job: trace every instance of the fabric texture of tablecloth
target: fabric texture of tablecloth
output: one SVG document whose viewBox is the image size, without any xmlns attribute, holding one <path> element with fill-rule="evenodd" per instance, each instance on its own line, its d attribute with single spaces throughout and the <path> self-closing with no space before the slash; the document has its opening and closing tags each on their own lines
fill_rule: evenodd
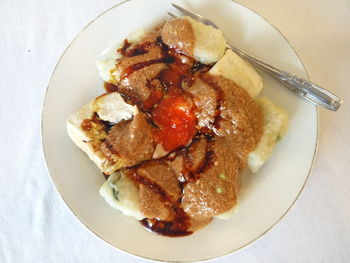
<svg viewBox="0 0 350 263">
<path fill-rule="evenodd" d="M 87 23 L 103 11 L 122 1 L 104 0 L 0 0 L 0 7 L 0 263 L 21 262 L 144 262 L 113 248 L 86 230 L 71 213 L 60 197 L 50 179 L 43 155 L 41 144 L 40 126 L 42 105 L 46 88 L 54 67 L 65 48 Z M 315 0 L 301 1 L 260 1 L 246 0 L 241 2 L 271 19 L 287 36 L 304 60 L 311 76 L 344 98 L 345 103 L 337 114 L 320 110 L 320 135 L 319 150 L 314 169 L 303 193 L 293 208 L 284 219 L 267 234 L 257 241 L 234 254 L 211 262 L 348 262 L 350 258 L 350 165 L 349 136 L 350 131 L 349 88 L 350 79 L 348 71 L 350 67 L 350 41 L 348 29 L 350 25 L 350 6 L 347 0 L 319 2 Z M 310 34 L 314 37 L 310 43 Z"/>
</svg>

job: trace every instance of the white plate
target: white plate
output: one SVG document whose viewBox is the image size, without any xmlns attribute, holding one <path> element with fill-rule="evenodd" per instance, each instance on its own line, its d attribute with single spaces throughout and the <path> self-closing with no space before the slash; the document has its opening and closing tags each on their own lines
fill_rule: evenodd
<svg viewBox="0 0 350 263">
<path fill-rule="evenodd" d="M 103 49 L 110 44 L 123 40 L 129 33 L 137 29 L 150 27 L 167 18 L 166 11 L 174 11 L 167 0 L 130 0 L 118 5 L 104 13 L 85 28 L 67 49 L 59 61 L 50 81 L 44 105 L 42 122 L 43 144 L 47 162 L 51 176 L 58 190 L 68 206 L 86 227 L 113 246 L 134 255 L 151 259 L 171 261 L 196 261 L 221 256 L 234 251 L 250 243 L 260 237 L 283 217 L 298 197 L 306 181 L 312 165 L 317 143 L 317 111 L 315 106 L 305 101 L 264 75 L 264 89 L 263 93 L 286 108 L 290 117 L 290 127 L 287 135 L 278 145 L 273 156 L 258 174 L 252 175 L 247 173 L 243 182 L 238 213 L 231 221 L 215 220 L 205 228 L 188 237 L 170 238 L 153 234 L 145 230 L 140 223 L 110 208 L 97 192 L 104 180 L 95 166 L 69 139 L 66 132 L 66 117 L 93 98 L 103 92 L 94 62 Z M 307 77 L 305 70 L 299 58 L 287 41 L 274 27 L 256 13 L 230 0 L 193 0 L 189 1 L 173 0 L 177 4 L 190 8 L 214 20 L 224 32 L 229 42 L 263 60 L 303 77 Z"/>
</svg>

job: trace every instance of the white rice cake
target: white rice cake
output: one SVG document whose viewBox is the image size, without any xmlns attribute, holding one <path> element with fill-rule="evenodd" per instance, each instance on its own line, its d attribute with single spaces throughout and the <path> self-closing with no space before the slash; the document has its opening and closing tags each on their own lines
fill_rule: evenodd
<svg viewBox="0 0 350 263">
<path fill-rule="evenodd" d="M 111 207 L 120 211 L 125 215 L 134 217 L 138 220 L 144 219 L 144 217 L 140 210 L 139 196 L 137 187 L 134 184 L 130 179 L 121 173 L 117 172 L 112 174 L 108 179 L 102 186 L 99 191 L 100 194 Z"/>
<path fill-rule="evenodd" d="M 263 111 L 264 117 L 264 129 L 262 137 L 256 148 L 248 154 L 248 161 L 247 159 L 249 169 L 253 172 L 257 172 L 268 159 L 271 155 L 277 142 L 280 141 L 285 134 L 288 128 L 288 115 L 285 109 L 277 105 L 267 98 L 263 97 L 256 100 L 256 101 L 261 107 Z"/>
<path fill-rule="evenodd" d="M 224 37 L 223 32 L 220 30 L 196 21 L 188 16 L 182 18 L 185 19 L 191 23 L 194 33 L 195 37 L 194 48 L 194 58 L 198 61 L 204 64 L 212 64 L 216 62 L 222 58 L 225 52 L 226 46 L 226 41 Z"/>
<path fill-rule="evenodd" d="M 209 71 L 210 74 L 215 75 L 220 75 L 235 82 L 236 84 L 247 91 L 252 98 L 254 98 L 259 94 L 263 87 L 262 78 L 248 62 L 244 60 L 232 51 L 233 50 L 228 49 L 225 54 Z"/>
<path fill-rule="evenodd" d="M 129 104 L 125 103 L 121 96 L 116 92 L 108 93 L 98 97 L 82 107 L 76 112 L 70 115 L 67 121 L 67 131 L 69 136 L 72 140 L 82 151 L 86 153 L 91 160 L 98 166 L 101 171 L 108 174 L 115 169 L 117 164 L 111 164 L 106 157 L 96 146 L 102 138 L 103 134 L 99 133 L 99 131 L 94 132 L 93 130 L 87 132 L 82 129 L 81 125 L 84 120 L 92 118 L 95 112 L 97 112 L 102 120 L 108 121 L 113 123 L 132 118 L 135 108 Z"/>
<path fill-rule="evenodd" d="M 106 82 L 111 83 L 116 85 L 120 79 L 120 73 L 116 67 L 116 60 L 122 57 L 121 53 L 117 51 L 123 46 L 123 42 L 119 42 L 121 43 L 111 45 L 111 46 L 106 48 L 102 53 L 100 59 L 96 61 L 96 65 L 98 70 L 99 76 Z M 145 30 L 141 29 L 132 33 L 126 38 L 129 43 L 132 44 L 139 42 L 147 33 Z"/>
</svg>

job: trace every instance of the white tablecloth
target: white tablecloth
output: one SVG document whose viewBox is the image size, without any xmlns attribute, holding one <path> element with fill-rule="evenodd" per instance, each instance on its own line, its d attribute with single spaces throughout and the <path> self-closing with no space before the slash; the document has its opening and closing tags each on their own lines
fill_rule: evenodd
<svg viewBox="0 0 350 263">
<path fill-rule="evenodd" d="M 40 123 L 42 104 L 47 84 L 56 63 L 64 49 L 87 23 L 103 11 L 121 1 L 111 0 L 0 0 L 0 187 L 0 262 L 143 262 L 143 260 L 121 253 L 87 231 L 71 213 L 51 183 L 41 148 Z M 211 262 L 349 262 L 350 258 L 350 110 L 349 106 L 350 60 L 350 2 L 346 0 L 331 1 L 301 0 L 282 1 L 276 0 L 239 0 L 244 4 L 261 14 L 278 27 L 300 54 L 312 79 L 344 98 L 344 104 L 337 113 L 320 110 L 320 131 L 318 153 L 312 174 L 300 198 L 284 219 L 267 234 L 249 246 L 233 254 Z"/>
</svg>

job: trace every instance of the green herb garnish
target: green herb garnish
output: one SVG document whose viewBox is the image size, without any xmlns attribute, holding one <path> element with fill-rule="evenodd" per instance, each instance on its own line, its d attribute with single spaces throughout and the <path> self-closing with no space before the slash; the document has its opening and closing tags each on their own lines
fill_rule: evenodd
<svg viewBox="0 0 350 263">
<path fill-rule="evenodd" d="M 113 193 L 113 197 L 118 201 L 119 201 L 118 194 L 119 196 L 119 191 L 114 188 L 112 188 Z"/>
<path fill-rule="evenodd" d="M 225 174 L 221 173 L 219 176 L 219 178 L 222 178 L 220 179 L 226 180 L 226 178 Z"/>
<path fill-rule="evenodd" d="M 217 193 L 222 193 L 223 191 L 223 189 L 219 187 L 217 187 L 216 190 Z"/>
</svg>

